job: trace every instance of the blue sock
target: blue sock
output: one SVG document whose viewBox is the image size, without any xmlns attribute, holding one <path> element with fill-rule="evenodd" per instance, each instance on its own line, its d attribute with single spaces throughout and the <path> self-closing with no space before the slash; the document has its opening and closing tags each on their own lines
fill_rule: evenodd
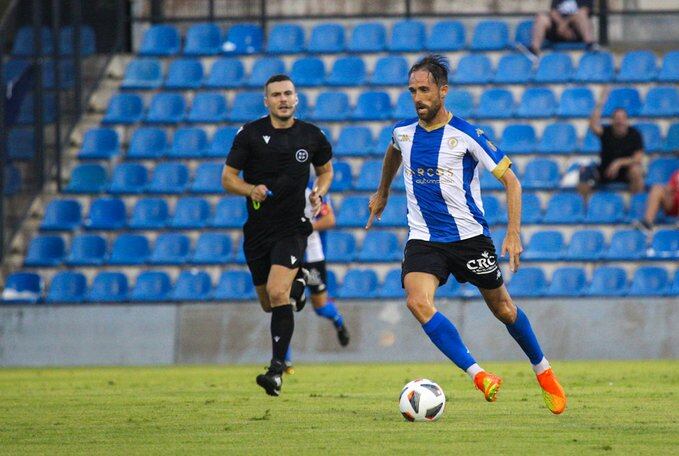
<svg viewBox="0 0 679 456">
<path fill-rule="evenodd" d="M 456 366 L 465 371 L 476 362 L 463 342 L 455 326 L 440 312 L 436 312 L 432 318 L 426 323 L 422 325 L 423 329 L 438 349 L 448 357 Z"/>
<path fill-rule="evenodd" d="M 529 359 L 532 365 L 536 365 L 542 361 L 544 355 L 533 331 L 529 320 L 521 308 L 517 307 L 517 317 L 514 323 L 506 326 L 510 334 L 517 342 Z"/>
<path fill-rule="evenodd" d="M 338 311 L 332 300 L 328 300 L 326 304 L 322 307 L 318 308 L 314 308 L 317 315 L 331 320 L 336 328 L 340 328 L 344 325 L 344 321 L 342 315 Z"/>
<path fill-rule="evenodd" d="M 288 348 L 288 349 L 285 354 L 284 361 L 287 362 L 291 362 L 292 354 L 292 350 L 290 345 Z"/>
</svg>

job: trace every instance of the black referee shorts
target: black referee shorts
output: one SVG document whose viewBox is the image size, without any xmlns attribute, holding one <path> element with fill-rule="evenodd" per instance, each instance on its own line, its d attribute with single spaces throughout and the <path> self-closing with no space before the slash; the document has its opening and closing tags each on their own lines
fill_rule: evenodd
<svg viewBox="0 0 679 456">
<path fill-rule="evenodd" d="M 307 237 L 302 235 L 292 235 L 283 238 L 272 243 L 267 251 L 260 251 L 254 259 L 246 258 L 248 267 L 251 273 L 254 286 L 264 285 L 267 281 L 272 264 L 280 265 L 290 269 L 296 269 L 300 267 L 303 261 L 307 243 Z"/>
<path fill-rule="evenodd" d="M 498 264 L 494 244 L 490 238 L 484 235 L 480 235 L 465 240 L 448 243 L 442 243 L 419 240 L 409 240 L 406 244 L 402 266 L 402 285 L 406 275 L 411 272 L 421 272 L 431 274 L 439 278 L 439 287 L 447 282 L 449 274 L 453 274 L 456 280 L 461 283 L 469 282 L 479 288 L 488 289 L 497 289 L 504 283 Z"/>
</svg>

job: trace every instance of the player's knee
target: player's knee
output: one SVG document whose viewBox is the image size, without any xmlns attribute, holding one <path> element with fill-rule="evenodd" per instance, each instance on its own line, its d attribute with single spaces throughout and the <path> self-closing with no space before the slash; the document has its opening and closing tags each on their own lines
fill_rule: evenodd
<svg viewBox="0 0 679 456">
<path fill-rule="evenodd" d="M 492 311 L 496 318 L 502 322 L 506 324 L 512 324 L 516 319 L 517 311 L 515 306 L 512 301 L 510 297 L 503 297 L 498 300 L 492 307 Z"/>
<path fill-rule="evenodd" d="M 289 291 L 288 287 L 283 286 L 276 284 L 267 285 L 267 291 L 269 298 L 271 302 L 279 304 L 289 300 Z"/>
<path fill-rule="evenodd" d="M 426 314 L 432 305 L 425 295 L 417 294 L 413 294 L 408 296 L 406 303 L 409 310 L 415 315 L 419 315 Z"/>
</svg>

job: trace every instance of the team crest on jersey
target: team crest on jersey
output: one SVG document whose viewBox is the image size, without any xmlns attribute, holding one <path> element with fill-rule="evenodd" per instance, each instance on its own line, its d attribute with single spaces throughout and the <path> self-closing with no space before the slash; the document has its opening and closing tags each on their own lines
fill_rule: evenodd
<svg viewBox="0 0 679 456">
<path fill-rule="evenodd" d="M 454 149 L 457 145 L 458 144 L 458 140 L 454 137 L 452 137 L 448 139 L 448 145 L 450 149 Z"/>
<path fill-rule="evenodd" d="M 407 134 L 399 134 L 398 136 L 398 140 L 401 142 L 410 142 L 411 140 L 409 135 Z"/>
<path fill-rule="evenodd" d="M 296 160 L 301 163 L 306 162 L 308 158 L 308 154 L 307 150 L 303 149 L 299 149 L 296 153 L 295 156 Z"/>
</svg>

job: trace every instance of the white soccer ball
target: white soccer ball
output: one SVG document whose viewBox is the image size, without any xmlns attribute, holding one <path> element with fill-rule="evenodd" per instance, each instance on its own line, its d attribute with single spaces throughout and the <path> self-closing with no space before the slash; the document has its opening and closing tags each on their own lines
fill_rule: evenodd
<svg viewBox="0 0 679 456">
<path fill-rule="evenodd" d="M 439 419 L 443 413 L 445 406 L 445 395 L 439 385 L 428 379 L 417 379 L 406 384 L 401 393 L 399 399 L 399 407 L 402 415 L 409 421 L 435 421 Z"/>
</svg>

